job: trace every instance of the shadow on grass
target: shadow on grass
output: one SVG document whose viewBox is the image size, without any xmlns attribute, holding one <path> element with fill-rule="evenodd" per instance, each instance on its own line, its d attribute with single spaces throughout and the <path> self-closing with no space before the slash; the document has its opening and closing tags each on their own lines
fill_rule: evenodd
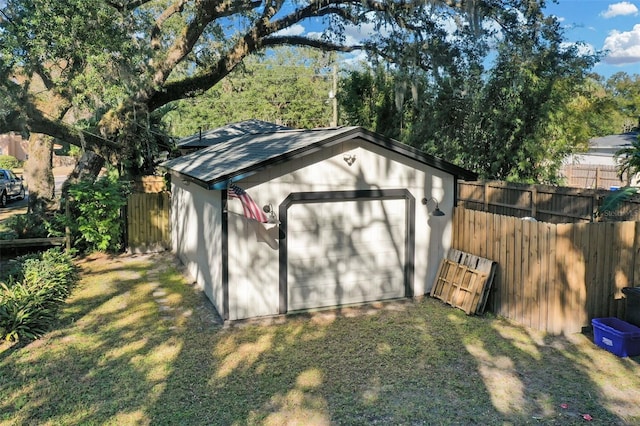
<svg viewBox="0 0 640 426">
<path fill-rule="evenodd" d="M 83 282 L 66 309 L 61 328 L 22 348 L 0 351 L 0 393 L 8 396 L 0 401 L 0 420 L 10 424 L 40 423 L 177 424 L 201 425 L 288 424 L 582 424 L 587 413 L 599 424 L 621 424 L 640 419 L 638 409 L 630 406 L 640 394 L 640 366 L 597 349 L 585 337 L 555 338 L 535 334 L 500 319 L 470 317 L 433 299 L 398 302 L 293 316 L 270 324 L 246 323 L 223 328 L 202 295 L 189 286 L 165 255 L 118 263 L 118 257 L 104 265 L 86 264 Z M 624 388 L 615 392 L 611 379 Z"/>
<path fill-rule="evenodd" d="M 624 420 L 610 410 L 601 390 L 593 385 L 590 378 L 569 352 L 576 350 L 572 343 L 562 339 L 535 343 L 519 328 L 494 319 L 472 318 L 432 300 L 424 300 L 395 311 L 390 305 L 370 315 L 360 313 L 354 317 L 339 316 L 330 320 L 307 317 L 290 318 L 283 325 L 253 326 L 223 331 L 205 343 L 201 340 L 186 341 L 158 404 L 149 412 L 152 422 L 182 422 L 192 424 L 471 424 L 582 423 L 584 414 L 607 424 L 624 424 Z M 193 401 L 186 399 L 186 405 L 175 405 L 186 389 L 202 409 L 194 409 Z M 192 366 L 204 359 L 208 361 L 194 372 Z"/>
</svg>

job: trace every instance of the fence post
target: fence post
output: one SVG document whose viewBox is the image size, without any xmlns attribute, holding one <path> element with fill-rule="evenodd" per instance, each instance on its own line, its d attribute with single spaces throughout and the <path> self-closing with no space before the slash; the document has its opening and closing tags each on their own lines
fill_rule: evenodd
<svg viewBox="0 0 640 426">
<path fill-rule="evenodd" d="M 65 239 L 66 239 L 65 243 L 66 251 L 70 253 L 71 247 L 71 232 L 69 224 L 70 220 L 70 210 L 69 205 L 70 199 L 71 198 L 67 197 L 65 205 L 65 214 L 66 218 L 65 231 Z"/>
<path fill-rule="evenodd" d="M 537 210 L 537 187 L 535 186 L 534 185 L 531 191 L 531 217 L 536 218 Z"/>
<path fill-rule="evenodd" d="M 489 190 L 489 184 L 490 183 L 486 182 L 484 184 L 484 191 L 483 195 L 484 201 L 484 211 L 486 212 L 490 211 L 488 210 L 489 202 L 488 196 Z"/>
</svg>

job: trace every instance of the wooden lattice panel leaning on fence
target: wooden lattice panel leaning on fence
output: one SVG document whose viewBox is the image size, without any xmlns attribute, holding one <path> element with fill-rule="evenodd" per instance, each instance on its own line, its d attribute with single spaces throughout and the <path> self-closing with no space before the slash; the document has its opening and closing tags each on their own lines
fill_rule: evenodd
<svg viewBox="0 0 640 426">
<path fill-rule="evenodd" d="M 496 262 L 453 249 L 448 252 L 447 257 L 442 260 L 433 286 L 430 295 L 454 307 L 460 308 L 468 314 L 483 314 L 495 271 Z"/>
</svg>

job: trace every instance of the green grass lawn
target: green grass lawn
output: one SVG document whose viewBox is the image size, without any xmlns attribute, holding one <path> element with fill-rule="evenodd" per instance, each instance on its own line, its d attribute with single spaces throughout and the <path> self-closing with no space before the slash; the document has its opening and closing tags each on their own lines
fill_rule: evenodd
<svg viewBox="0 0 640 426">
<path fill-rule="evenodd" d="M 58 328 L 37 341 L 21 345 L 0 344 L 0 425 L 46 424 L 55 425 L 95 424 L 130 425 L 371 425 L 471 424 L 494 425 L 549 424 L 640 424 L 640 358 L 622 359 L 596 347 L 588 336 L 550 337 L 492 316 L 470 317 L 433 299 L 389 303 L 222 327 L 201 293 L 188 284 L 169 255 L 104 258 L 99 256 L 81 261 L 82 280 L 66 306 Z"/>
</svg>

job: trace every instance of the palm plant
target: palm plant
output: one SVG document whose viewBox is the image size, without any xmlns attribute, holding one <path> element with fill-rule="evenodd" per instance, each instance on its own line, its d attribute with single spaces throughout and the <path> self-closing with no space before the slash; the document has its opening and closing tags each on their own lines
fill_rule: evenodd
<svg viewBox="0 0 640 426">
<path fill-rule="evenodd" d="M 613 192 L 606 197 L 598 210 L 598 215 L 602 216 L 615 211 L 619 208 L 621 204 L 629 199 L 638 193 L 639 187 L 631 186 L 631 182 L 634 176 L 640 173 L 640 135 L 630 145 L 615 152 L 615 158 L 618 164 L 618 173 L 620 177 L 627 176 L 627 185 Z"/>
<path fill-rule="evenodd" d="M 618 164 L 618 171 L 621 178 L 626 174 L 627 178 L 627 185 L 630 185 L 633 176 L 640 173 L 640 135 L 631 143 L 631 145 L 621 149 L 616 152 L 615 157 Z"/>
</svg>

